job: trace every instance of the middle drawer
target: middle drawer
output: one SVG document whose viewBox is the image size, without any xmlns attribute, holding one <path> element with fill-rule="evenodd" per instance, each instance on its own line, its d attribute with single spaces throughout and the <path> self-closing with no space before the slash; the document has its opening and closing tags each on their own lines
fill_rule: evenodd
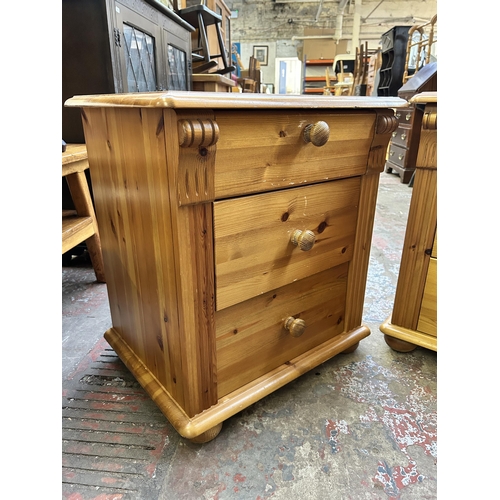
<svg viewBox="0 0 500 500">
<path fill-rule="evenodd" d="M 216 289 L 216 309 L 220 310 L 264 293 L 346 262 L 352 258 L 355 236 L 360 190 L 360 177 L 354 177 L 340 180 L 268 193 L 215 202 L 214 209 L 215 267 Z M 309 250 L 301 250 L 300 241 L 311 244 L 311 232 L 315 240 Z"/>
</svg>

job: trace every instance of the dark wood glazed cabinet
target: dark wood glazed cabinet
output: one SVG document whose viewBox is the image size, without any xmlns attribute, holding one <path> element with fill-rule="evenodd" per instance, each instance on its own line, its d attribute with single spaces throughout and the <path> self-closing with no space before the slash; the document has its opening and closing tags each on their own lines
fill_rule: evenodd
<svg viewBox="0 0 500 500">
<path fill-rule="evenodd" d="M 380 42 L 382 49 L 382 62 L 380 72 L 380 78 L 377 93 L 378 96 L 397 96 L 399 90 L 403 83 L 403 75 L 405 65 L 409 26 L 396 26 L 383 34 Z"/>
<path fill-rule="evenodd" d="M 174 12 L 155 0 L 62 0 L 62 103 L 73 96 L 80 94 L 106 94 L 166 90 L 191 90 L 191 34 L 194 29 Z M 62 138 L 68 143 L 84 143 L 83 129 L 79 110 L 62 107 Z M 138 55 L 145 56 L 146 64 L 142 64 L 143 74 L 135 72 Z"/>
</svg>

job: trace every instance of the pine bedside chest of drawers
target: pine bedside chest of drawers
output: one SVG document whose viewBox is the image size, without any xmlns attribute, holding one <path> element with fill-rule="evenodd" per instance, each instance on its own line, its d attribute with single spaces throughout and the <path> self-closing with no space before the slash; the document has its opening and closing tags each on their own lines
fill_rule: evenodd
<svg viewBox="0 0 500 500">
<path fill-rule="evenodd" d="M 421 108 L 422 116 L 413 189 L 401 259 L 392 315 L 380 328 L 384 335 L 386 343 L 394 350 L 404 352 L 412 351 L 418 346 L 437 351 L 437 91 L 418 93 L 409 102 Z"/>
<path fill-rule="evenodd" d="M 300 96 L 181 91 L 177 92 L 76 96 L 66 101 L 66 106 L 80 107 L 94 189 L 96 211 L 100 227 L 112 322 L 105 338 L 182 437 L 201 443 L 216 438 L 225 420 L 340 352 L 352 352 L 371 331 L 361 322 L 379 177 L 383 170 L 388 142 L 397 125 L 394 109 L 408 105 L 401 98 Z"/>
</svg>

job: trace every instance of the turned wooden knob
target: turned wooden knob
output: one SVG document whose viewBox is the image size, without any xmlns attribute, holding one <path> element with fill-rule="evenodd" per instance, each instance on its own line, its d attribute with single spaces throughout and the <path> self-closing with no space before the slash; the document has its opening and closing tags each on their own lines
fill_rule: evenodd
<svg viewBox="0 0 500 500">
<path fill-rule="evenodd" d="M 299 230 L 295 230 L 291 237 L 291 242 L 296 246 L 298 246 L 301 250 L 306 251 L 310 250 L 314 246 L 316 236 L 313 231 L 307 230 L 303 231 Z"/>
<path fill-rule="evenodd" d="M 304 333 L 306 326 L 305 321 L 299 318 L 294 318 L 290 316 L 285 320 L 284 324 L 284 328 L 290 332 L 291 336 L 295 337 L 299 337 Z"/>
<path fill-rule="evenodd" d="M 319 147 L 327 143 L 330 133 L 329 127 L 327 123 L 323 121 L 319 121 L 314 124 L 308 124 L 304 129 L 303 134 L 303 138 L 306 143 L 310 142 L 314 145 Z"/>
</svg>

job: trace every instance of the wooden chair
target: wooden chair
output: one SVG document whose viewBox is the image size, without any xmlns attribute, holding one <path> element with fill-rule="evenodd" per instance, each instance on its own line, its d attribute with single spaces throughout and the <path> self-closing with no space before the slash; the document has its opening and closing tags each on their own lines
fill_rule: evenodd
<svg viewBox="0 0 500 500">
<path fill-rule="evenodd" d="M 227 58 L 224 42 L 221 30 L 222 17 L 206 7 L 205 5 L 201 4 L 178 10 L 177 13 L 182 19 L 193 26 L 196 30 L 197 42 L 197 46 L 192 48 L 193 73 L 205 73 L 218 66 L 218 62 L 215 59 L 221 58 L 223 67 L 212 72 L 222 74 L 230 73 L 236 70 L 235 66 L 230 65 Z M 212 53 L 209 44 L 207 28 L 212 25 L 215 27 L 219 47 L 218 52 Z"/>
<path fill-rule="evenodd" d="M 405 66 L 403 76 L 403 85 L 412 77 L 415 76 L 422 67 L 429 64 L 431 55 L 432 46 L 437 42 L 436 31 L 437 15 L 434 15 L 430 21 L 424 24 L 417 26 L 412 26 L 408 32 L 408 40 L 406 53 Z M 411 75 L 409 72 L 409 68 L 410 58 L 413 54 L 415 58 L 415 68 Z"/>
<path fill-rule="evenodd" d="M 89 167 L 86 146 L 81 144 L 68 144 L 62 155 L 62 176 L 66 178 L 75 209 L 75 210 L 62 210 L 62 254 L 66 253 L 77 245 L 85 241 L 96 277 L 98 282 L 105 282 L 105 277 L 100 238 L 94 209 L 85 172 Z"/>
<path fill-rule="evenodd" d="M 334 57 L 333 70 L 336 74 L 337 83 L 334 86 L 334 92 L 335 96 L 349 95 L 353 84 L 353 74 L 350 72 L 343 72 L 346 66 L 348 61 L 355 61 L 355 56 L 347 54 L 341 54 Z M 340 70 L 337 72 L 337 68 Z"/>
</svg>

